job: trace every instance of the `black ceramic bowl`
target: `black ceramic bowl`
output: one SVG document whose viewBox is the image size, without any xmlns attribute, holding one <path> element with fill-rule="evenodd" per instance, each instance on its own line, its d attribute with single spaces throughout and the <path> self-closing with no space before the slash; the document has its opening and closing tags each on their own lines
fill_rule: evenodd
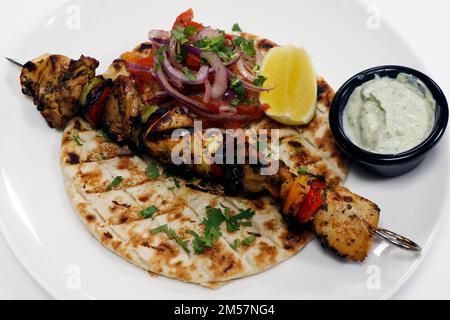
<svg viewBox="0 0 450 320">
<path fill-rule="evenodd" d="M 329 119 L 331 130 L 338 144 L 347 155 L 358 162 L 364 167 L 377 174 L 384 176 L 397 176 L 405 173 L 413 169 L 421 163 L 429 150 L 435 146 L 443 135 L 447 125 L 449 114 L 447 101 L 442 91 L 436 83 L 426 75 L 416 70 L 406 67 L 400 66 L 388 65 L 369 69 L 361 72 L 351 78 L 337 91 L 332 104 L 329 115 Z M 435 124 L 430 134 L 427 139 L 417 146 L 410 150 L 396 154 L 378 154 L 364 150 L 352 143 L 345 133 L 343 126 L 343 111 L 351 94 L 355 88 L 368 81 L 374 79 L 376 75 L 383 77 L 387 76 L 393 78 L 397 77 L 398 73 L 404 73 L 412 75 L 418 78 L 426 85 L 432 94 L 436 102 Z"/>
</svg>

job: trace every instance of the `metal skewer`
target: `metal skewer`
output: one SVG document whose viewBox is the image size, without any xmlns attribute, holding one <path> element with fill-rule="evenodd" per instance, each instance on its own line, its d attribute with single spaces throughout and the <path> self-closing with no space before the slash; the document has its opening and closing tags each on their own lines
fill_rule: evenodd
<svg viewBox="0 0 450 320">
<path fill-rule="evenodd" d="M 20 63 L 13 59 L 6 57 L 5 58 L 5 59 L 12 63 L 16 65 L 16 66 L 23 67 L 24 65 Z"/>
<path fill-rule="evenodd" d="M 369 227 L 369 232 L 374 236 L 378 238 L 394 245 L 403 249 L 420 253 L 422 250 L 418 244 L 411 240 L 392 231 L 381 228 L 376 228 L 376 229 Z"/>
<path fill-rule="evenodd" d="M 398 247 L 406 250 L 420 253 L 422 250 L 418 244 L 411 240 L 403 236 L 389 230 L 381 228 L 373 228 L 369 227 L 369 232 L 375 237 L 382 240 L 392 244 Z M 25 65 L 13 59 L 8 57 L 4 58 L 13 64 L 22 68 Z"/>
</svg>

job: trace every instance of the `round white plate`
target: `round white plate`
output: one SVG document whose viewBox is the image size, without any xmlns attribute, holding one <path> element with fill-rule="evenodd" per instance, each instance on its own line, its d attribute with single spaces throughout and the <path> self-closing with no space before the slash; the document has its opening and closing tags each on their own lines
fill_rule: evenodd
<svg viewBox="0 0 450 320">
<path fill-rule="evenodd" d="M 49 129 L 30 101 L 21 94 L 18 82 L 19 70 L 12 65 L 7 67 L 5 80 L 0 90 L 4 103 L 0 111 L 0 228 L 8 243 L 20 261 L 45 289 L 56 298 L 215 299 L 233 299 L 378 298 L 387 297 L 404 282 L 417 265 L 421 257 L 376 241 L 365 263 L 350 263 L 334 257 L 314 241 L 293 258 L 259 275 L 235 281 L 220 289 L 213 290 L 160 277 L 153 277 L 110 252 L 92 238 L 72 209 L 64 189 L 58 162 L 61 133 Z M 264 36 L 282 44 L 292 43 L 307 48 L 313 57 L 317 70 L 336 88 L 352 75 L 365 68 L 383 64 L 400 64 L 422 69 L 421 62 L 399 36 L 384 22 L 378 20 L 377 12 L 368 10 L 354 1 L 293 1 L 259 2 L 229 0 L 215 3 L 200 1 L 189 2 L 196 12 L 196 20 L 229 30 L 236 21 L 246 31 Z M 146 38 L 148 29 L 159 28 L 168 29 L 177 14 L 187 9 L 186 1 L 83 1 L 64 5 L 41 25 L 33 29 L 27 38 L 19 39 L 24 45 L 15 57 L 24 61 L 46 52 L 61 53 L 75 58 L 82 54 L 91 55 L 102 61 L 101 71 L 116 57 Z M 447 203 L 449 175 L 448 167 L 449 155 L 448 141 L 446 138 L 415 171 L 396 179 L 384 179 L 372 176 L 353 166 L 346 185 L 353 191 L 373 200 L 382 208 L 380 224 L 416 240 L 427 251 Z"/>
</svg>

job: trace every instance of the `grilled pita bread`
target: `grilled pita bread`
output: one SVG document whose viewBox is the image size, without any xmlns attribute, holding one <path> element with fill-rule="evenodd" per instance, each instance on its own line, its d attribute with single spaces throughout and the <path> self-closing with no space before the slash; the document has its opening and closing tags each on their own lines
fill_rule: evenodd
<svg viewBox="0 0 450 320">
<path fill-rule="evenodd" d="M 133 155 L 128 148 L 106 141 L 100 132 L 93 130 L 88 123 L 81 119 L 77 118 L 70 122 L 64 132 L 60 159 L 66 188 L 73 206 L 90 233 L 109 249 L 143 269 L 172 278 L 212 287 L 216 287 L 230 280 L 262 272 L 295 254 L 314 236 L 307 230 L 290 230 L 283 220 L 278 208 L 269 197 L 255 200 L 228 197 L 201 192 L 187 187 L 185 182 L 161 174 L 159 178 L 151 180 L 144 173 L 149 160 Z M 166 224 L 185 240 L 193 240 L 193 236 L 185 231 L 193 230 L 201 234 L 204 227 L 201 223 L 205 217 L 205 209 L 208 205 L 214 207 L 224 205 L 231 208 L 232 214 L 239 213 L 240 209 L 250 209 L 256 212 L 251 220 L 252 225 L 231 233 L 226 230 L 225 223 L 221 227 L 222 236 L 214 247 L 201 254 L 195 254 L 190 242 L 188 253 L 174 240 L 163 233 L 153 235 L 149 232 L 159 226 Z M 236 239 L 244 239 L 253 234 L 256 235 L 256 241 L 247 246 L 243 245 L 236 250 L 229 245 Z M 158 212 L 148 219 L 144 219 L 138 212 L 153 205 L 158 208 Z M 123 177 L 122 182 L 108 191 L 108 187 L 117 176 Z"/>
</svg>

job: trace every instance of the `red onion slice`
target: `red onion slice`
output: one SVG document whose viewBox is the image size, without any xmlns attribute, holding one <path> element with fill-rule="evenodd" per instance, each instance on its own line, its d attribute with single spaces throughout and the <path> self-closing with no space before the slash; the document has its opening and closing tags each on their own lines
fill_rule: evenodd
<svg viewBox="0 0 450 320">
<path fill-rule="evenodd" d="M 266 92 L 271 90 L 275 88 L 274 87 L 270 87 L 270 88 L 265 87 L 257 86 L 253 84 L 241 79 L 243 86 L 248 90 L 258 92 Z"/>
<path fill-rule="evenodd" d="M 213 29 L 209 26 L 203 29 L 199 32 L 191 37 L 190 40 L 193 42 L 206 38 L 212 38 L 220 36 L 221 34 L 218 30 L 214 29 Z"/>
<path fill-rule="evenodd" d="M 205 85 L 205 91 L 203 101 L 207 103 L 210 102 L 211 98 L 211 93 L 212 87 L 210 81 L 207 79 L 206 78 Z"/>
<path fill-rule="evenodd" d="M 223 64 L 226 66 L 229 66 L 237 62 L 241 58 L 242 54 L 242 52 L 240 51 L 236 51 L 236 57 L 233 59 Z"/>
<path fill-rule="evenodd" d="M 152 70 L 150 69 L 152 68 L 141 65 L 133 63 L 126 61 L 126 68 L 132 71 L 150 72 Z"/>
<path fill-rule="evenodd" d="M 172 36 L 170 40 L 168 51 L 168 58 L 171 64 L 172 65 L 176 67 L 177 69 L 181 70 L 182 68 L 182 67 L 176 60 L 176 54 L 177 42 L 178 42 L 175 37 Z"/>
<path fill-rule="evenodd" d="M 262 54 L 261 50 L 257 49 L 256 52 L 256 61 L 259 66 L 261 66 L 263 62 L 264 58 L 263 54 Z"/>
<path fill-rule="evenodd" d="M 153 41 L 153 39 L 158 38 L 162 39 L 166 39 L 170 38 L 170 32 L 163 30 L 150 30 L 148 34 L 148 36 L 149 40 Z"/>
<path fill-rule="evenodd" d="M 228 85 L 227 80 L 227 69 L 219 57 L 215 54 L 211 52 L 202 52 L 201 57 L 208 61 L 208 62 L 215 73 L 215 77 L 214 81 L 212 85 L 211 94 L 212 98 L 219 98 L 223 95 L 226 90 Z"/>
<path fill-rule="evenodd" d="M 184 47 L 187 52 L 199 57 L 201 56 L 202 50 L 199 48 L 189 45 L 185 45 Z"/>
<path fill-rule="evenodd" d="M 164 60 L 163 63 L 163 67 L 165 71 L 171 79 L 177 83 L 182 83 L 191 85 L 195 85 L 199 84 L 204 83 L 208 76 L 208 72 L 209 70 L 208 66 L 201 66 L 198 72 L 192 72 L 192 73 L 196 79 L 195 80 L 191 80 L 181 71 L 173 67 L 170 62 L 165 51 L 163 53 Z"/>
<path fill-rule="evenodd" d="M 200 102 L 186 96 L 177 91 L 176 89 L 171 86 L 161 67 L 156 72 L 157 79 L 161 87 L 170 95 L 181 103 L 188 108 L 192 112 L 196 114 L 209 120 L 216 121 L 222 121 L 226 120 L 231 121 L 245 121 L 249 119 L 249 117 L 244 115 L 231 115 L 215 113 L 212 113 L 205 109 L 204 105 Z"/>
<path fill-rule="evenodd" d="M 233 115 L 237 113 L 237 108 L 230 106 L 225 106 L 227 105 L 219 107 L 220 114 L 221 113 L 230 114 L 230 115 L 234 114 Z"/>
<path fill-rule="evenodd" d="M 252 82 L 253 81 L 257 78 L 251 73 L 246 68 L 243 56 L 241 56 L 237 62 L 237 64 L 236 64 L 240 74 L 246 79 Z"/>
<path fill-rule="evenodd" d="M 157 38 L 152 38 L 151 40 L 153 45 L 154 44 L 156 47 L 160 47 L 165 45 L 169 45 L 169 40 L 165 39 Z"/>
</svg>

